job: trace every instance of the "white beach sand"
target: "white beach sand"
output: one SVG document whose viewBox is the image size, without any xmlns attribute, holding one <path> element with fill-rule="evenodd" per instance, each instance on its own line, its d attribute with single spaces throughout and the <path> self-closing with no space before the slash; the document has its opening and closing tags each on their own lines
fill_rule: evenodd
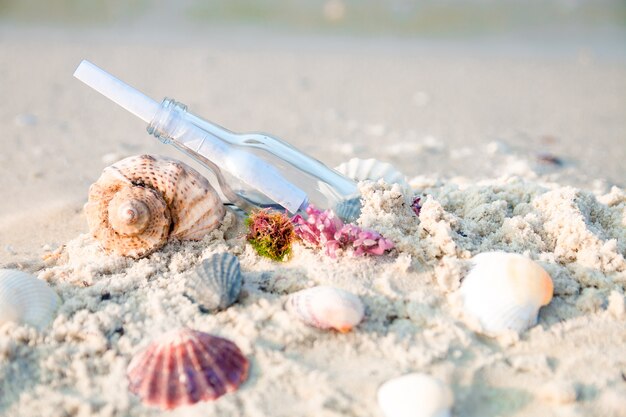
<svg viewBox="0 0 626 417">
<path fill-rule="evenodd" d="M 504 43 L 493 45 L 396 41 L 241 35 L 214 31 L 173 39 L 130 32 L 75 33 L 69 30 L 43 33 L 0 26 L 0 98 L 0 123 L 3 127 L 0 175 L 5 198 L 0 201 L 0 266 L 27 270 L 48 281 L 64 300 L 52 326 L 39 333 L 30 327 L 8 324 L 0 327 L 0 416 L 206 416 L 383 416 L 376 403 L 376 389 L 387 379 L 410 372 L 426 372 L 448 383 L 455 394 L 454 416 L 624 416 L 626 412 L 626 319 L 624 292 L 626 284 L 626 118 L 626 63 L 622 50 L 609 55 L 592 40 L 568 43 L 554 52 L 539 44 Z M 104 254 L 90 237 L 81 211 L 89 186 L 106 166 L 131 154 L 156 153 L 190 161 L 147 135 L 143 123 L 70 77 L 81 58 L 89 59 L 153 97 L 172 96 L 188 105 L 194 112 L 235 131 L 258 130 L 271 132 L 331 166 L 357 156 L 388 160 L 406 174 L 423 205 L 418 219 L 408 207 L 413 196 L 383 184 L 361 183 L 365 205 L 359 224 L 377 230 L 396 244 L 396 250 L 380 258 L 331 258 L 297 244 L 291 261 L 279 264 L 259 257 L 244 240 L 242 222 L 230 213 L 223 226 L 200 242 L 174 243 L 139 261 Z M 233 339 L 252 363 L 249 380 L 238 391 L 214 401 L 165 413 L 144 406 L 127 389 L 125 369 L 132 355 L 162 333 L 182 325 Z M 538 325 L 519 337 L 486 338 L 468 328 L 454 295 L 473 255 L 493 249 L 521 253 L 538 261 L 554 279 L 555 298 L 540 314 Z M 358 294 L 366 305 L 366 320 L 349 334 L 320 331 L 295 321 L 282 307 L 289 293 L 317 284 L 335 285 Z M 240 257 L 245 283 L 238 303 L 222 312 L 207 315 L 182 293 L 185 275 L 207 255 L 228 251 Z"/>
</svg>

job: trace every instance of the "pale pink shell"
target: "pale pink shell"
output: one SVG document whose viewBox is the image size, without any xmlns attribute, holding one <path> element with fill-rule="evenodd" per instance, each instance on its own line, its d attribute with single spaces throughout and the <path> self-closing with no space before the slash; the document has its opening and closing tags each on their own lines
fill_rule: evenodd
<svg viewBox="0 0 626 417">
<path fill-rule="evenodd" d="M 145 256 L 164 245 L 169 239 L 190 240 L 200 240 L 208 233 L 217 227 L 224 216 L 225 210 L 216 192 L 205 178 L 192 168 L 179 161 L 161 156 L 140 155 L 127 158 L 105 168 L 99 179 L 90 188 L 88 201 L 84 208 L 91 233 L 100 243 L 105 250 L 121 255 L 137 258 Z"/>
<path fill-rule="evenodd" d="M 287 310 L 308 325 L 322 329 L 334 329 L 343 333 L 347 332 L 361 322 L 364 316 L 364 307 L 359 297 L 345 290 L 327 286 L 319 286 L 293 293 L 288 299 L 286 305 Z"/>
<path fill-rule="evenodd" d="M 127 369 L 130 391 L 139 396 L 144 404 L 165 409 L 172 409 L 180 406 L 194 404 L 200 401 L 214 400 L 226 393 L 234 391 L 247 379 L 249 362 L 236 345 L 231 341 L 205 333 L 184 328 L 170 333 L 153 342 L 144 350 L 134 356 Z"/>
</svg>

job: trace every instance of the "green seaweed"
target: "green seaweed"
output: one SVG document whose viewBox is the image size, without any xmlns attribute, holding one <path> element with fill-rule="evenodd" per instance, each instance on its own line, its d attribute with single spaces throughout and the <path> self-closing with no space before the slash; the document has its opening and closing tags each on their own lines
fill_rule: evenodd
<svg viewBox="0 0 626 417">
<path fill-rule="evenodd" d="M 276 261 L 283 261 L 289 258 L 291 251 L 291 245 L 295 238 L 294 227 L 290 218 L 284 213 L 272 211 L 265 209 L 251 213 L 245 222 L 248 231 L 246 238 L 247 240 L 260 256 L 266 257 Z"/>
</svg>

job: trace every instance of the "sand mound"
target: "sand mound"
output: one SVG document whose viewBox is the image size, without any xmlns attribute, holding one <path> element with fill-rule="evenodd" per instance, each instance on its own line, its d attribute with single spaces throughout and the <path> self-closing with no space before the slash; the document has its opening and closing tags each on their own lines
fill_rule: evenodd
<svg viewBox="0 0 626 417">
<path fill-rule="evenodd" d="M 7 416 L 75 416 L 159 415 L 160 411 L 144 407 L 127 389 L 125 369 L 132 355 L 158 335 L 182 325 L 232 339 L 252 361 L 250 378 L 239 391 L 214 402 L 176 410 L 171 415 L 379 416 L 375 400 L 376 388 L 387 379 L 413 370 L 430 373 L 449 383 L 454 390 L 456 415 L 542 415 L 556 404 L 566 404 L 584 415 L 598 415 L 599 407 L 611 407 L 624 383 L 623 347 L 626 342 L 624 291 L 626 280 L 626 193 L 617 187 L 601 197 L 569 187 L 513 179 L 470 184 L 418 179 L 411 182 L 422 204 L 418 218 L 410 208 L 414 196 L 402 194 L 400 187 L 361 182 L 364 205 L 359 225 L 377 230 L 397 244 L 392 254 L 377 258 L 329 257 L 297 244 L 291 261 L 278 264 L 259 257 L 245 242 L 241 219 L 229 212 L 222 227 L 199 242 L 172 243 L 141 261 L 106 255 L 90 237 L 84 234 L 69 242 L 62 251 L 51 257 L 39 276 L 49 281 L 64 301 L 52 326 L 40 334 L 27 327 L 7 325 L 0 329 L 0 411 Z M 490 339 L 475 334 L 464 324 L 454 297 L 473 254 L 493 250 L 523 253 L 538 261 L 553 277 L 556 297 L 548 307 L 541 310 L 539 324 L 520 337 Z M 366 306 L 366 321 L 348 335 L 316 330 L 293 320 L 282 308 L 288 294 L 319 283 L 337 286 L 359 294 Z M 240 258 L 245 282 L 239 302 L 221 313 L 203 313 L 184 293 L 184 277 L 203 259 L 214 253 L 229 251 Z"/>
</svg>

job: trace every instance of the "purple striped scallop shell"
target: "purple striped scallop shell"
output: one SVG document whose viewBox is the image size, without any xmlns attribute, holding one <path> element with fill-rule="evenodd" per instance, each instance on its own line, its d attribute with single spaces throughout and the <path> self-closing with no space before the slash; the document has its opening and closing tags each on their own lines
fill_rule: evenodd
<svg viewBox="0 0 626 417">
<path fill-rule="evenodd" d="M 145 349 L 134 356 L 127 369 L 130 391 L 139 396 L 144 404 L 165 409 L 173 409 L 181 406 L 194 404 L 200 401 L 214 400 L 226 393 L 234 391 L 247 379 L 249 362 L 236 345 L 231 341 L 205 333 L 184 328 L 166 334 L 160 339 L 153 342 Z"/>
</svg>

